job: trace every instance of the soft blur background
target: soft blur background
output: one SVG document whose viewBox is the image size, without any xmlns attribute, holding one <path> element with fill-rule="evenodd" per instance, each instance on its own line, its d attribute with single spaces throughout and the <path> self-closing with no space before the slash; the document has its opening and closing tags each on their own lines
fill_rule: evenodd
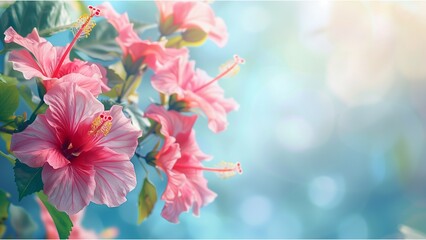
<svg viewBox="0 0 426 240">
<path fill-rule="evenodd" d="M 426 2 L 330 2 L 326 1 L 304 2 L 217 1 L 212 5 L 217 15 L 223 18 L 227 24 L 230 37 L 228 45 L 221 49 L 209 40 L 201 47 L 191 49 L 191 57 L 197 61 L 197 66 L 215 76 L 220 65 L 237 54 L 247 59 L 238 76 L 219 82 L 226 92 L 226 96 L 235 98 L 241 105 L 239 111 L 230 113 L 228 131 L 216 135 L 208 130 L 206 118 L 200 117 L 196 125 L 197 139 L 203 151 L 215 157 L 207 166 L 212 166 L 221 161 L 240 161 L 244 169 L 244 175 L 225 180 L 217 178 L 214 174 L 206 173 L 210 188 L 218 194 L 216 201 L 202 209 L 200 218 L 193 217 L 191 213 L 181 214 L 181 224 L 171 224 L 159 216 L 164 202 L 158 202 L 150 218 L 137 226 L 137 198 L 144 174 L 139 164 L 135 161 L 139 184 L 128 196 L 128 201 L 117 209 L 91 204 L 87 210 L 83 225 L 98 232 L 107 227 L 118 226 L 120 238 L 384 238 L 403 237 L 398 231 L 402 224 L 426 233 L 426 166 L 425 162 L 426 82 Z M 153 2 L 111 2 L 118 12 L 128 11 L 130 18 L 146 22 L 155 22 L 159 14 Z M 30 196 L 18 204 L 29 209 L 39 225 L 37 236 L 44 237 L 44 229 L 38 215 L 39 209 Z M 141 108 L 149 104 L 148 96 L 158 99 L 150 85 L 148 73 L 139 91 Z M 7 168 L 1 182 L 16 197 L 16 187 L 10 183 L 14 172 Z M 164 190 L 165 184 L 151 169 L 151 178 L 160 193 Z M 154 29 L 142 34 L 144 38 L 157 39 L 158 33 Z M 95 5 L 100 2 L 86 2 Z"/>
</svg>

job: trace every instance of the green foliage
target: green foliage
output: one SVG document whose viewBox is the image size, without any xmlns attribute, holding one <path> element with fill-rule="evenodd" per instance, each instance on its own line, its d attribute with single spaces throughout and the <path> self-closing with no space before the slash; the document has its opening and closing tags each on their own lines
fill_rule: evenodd
<svg viewBox="0 0 426 240">
<path fill-rule="evenodd" d="M 19 199 L 20 201 L 23 197 L 43 189 L 43 184 L 41 176 L 42 168 L 32 168 L 24 164 L 18 160 L 17 159 L 14 167 L 15 179 L 19 194 Z"/>
<path fill-rule="evenodd" d="M 10 212 L 10 222 L 12 227 L 15 231 L 17 235 L 18 238 L 31 238 L 33 234 L 36 230 L 37 229 L 37 225 L 35 222 L 25 209 L 21 207 L 10 204 L 9 210 Z"/>
<path fill-rule="evenodd" d="M 140 130 L 142 130 L 150 126 L 150 124 L 149 120 L 143 117 L 144 115 L 144 113 L 139 109 L 137 105 L 133 104 L 126 104 L 128 105 L 124 105 L 124 112 L 130 117 L 132 124 Z"/>
<path fill-rule="evenodd" d="M 17 80 L 14 78 L 8 77 L 1 74 L 0 75 L 0 122 L 9 122 L 14 119 L 13 115 L 17 108 L 18 108 L 19 102 L 19 93 L 17 88 L 16 87 Z"/>
<path fill-rule="evenodd" d="M 18 88 L 19 93 L 21 97 L 22 97 L 24 101 L 32 111 L 35 110 L 38 104 L 34 103 L 33 100 L 33 95 L 34 95 L 30 88 L 26 85 L 20 85 Z"/>
<path fill-rule="evenodd" d="M 147 218 L 151 213 L 154 207 L 157 200 L 157 194 L 155 186 L 147 179 L 149 178 L 145 178 L 144 181 L 143 186 L 140 193 L 139 194 L 138 205 L 139 203 L 138 210 L 139 210 L 138 223 L 139 224 Z"/>
<path fill-rule="evenodd" d="M 118 34 L 113 26 L 105 20 L 101 20 L 103 21 L 99 21 L 93 29 L 89 36 L 78 41 L 75 46 L 75 49 L 87 55 L 92 58 L 101 60 L 106 61 L 111 61 L 118 60 L 121 55 L 121 49 L 115 40 Z"/>
<path fill-rule="evenodd" d="M 2 33 L 11 26 L 20 34 L 24 36 L 28 35 L 35 27 L 40 32 L 44 32 L 45 36 L 50 35 L 58 31 L 64 30 L 63 25 L 66 29 L 72 26 L 68 25 L 72 22 L 68 13 L 72 12 L 69 3 L 60 1 L 52 2 L 54 1 L 17 1 L 7 8 L 0 18 L 0 32 Z M 12 44 L 5 45 L 6 49 L 10 49 L 13 48 Z M 2 37 L 1 40 L 4 44 L 4 40 Z"/>
<path fill-rule="evenodd" d="M 4 234 L 6 230 L 5 221 L 7 220 L 8 216 L 8 209 L 10 204 L 9 199 L 8 193 L 4 192 L 5 191 L 0 190 L 0 238 L 3 237 Z"/>
<path fill-rule="evenodd" d="M 117 74 L 115 70 L 108 68 L 107 69 L 107 74 L 108 82 L 108 86 L 112 88 L 113 87 L 124 82 L 124 79 L 118 74 Z"/>
<path fill-rule="evenodd" d="M 70 233 L 73 226 L 72 222 L 69 217 L 65 212 L 58 211 L 53 205 L 49 203 L 47 197 L 44 193 L 40 191 L 37 194 L 40 199 L 43 203 L 51 216 L 54 222 L 57 229 L 58 233 L 60 239 L 66 239 L 68 238 Z"/>
</svg>

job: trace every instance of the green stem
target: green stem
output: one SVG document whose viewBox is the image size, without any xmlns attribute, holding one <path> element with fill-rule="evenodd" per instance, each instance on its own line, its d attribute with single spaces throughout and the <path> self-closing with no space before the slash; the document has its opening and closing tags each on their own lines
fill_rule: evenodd
<svg viewBox="0 0 426 240">
<path fill-rule="evenodd" d="M 5 132 L 3 133 L 11 134 L 15 133 L 16 130 L 8 129 L 3 126 L 0 127 L 0 132 Z"/>
<path fill-rule="evenodd" d="M 29 124 L 28 125 L 32 123 L 32 121 L 33 123 L 37 115 L 38 110 L 43 106 L 44 102 L 44 100 L 42 99 L 36 108 L 33 112 L 28 121 L 25 122 Z"/>
<path fill-rule="evenodd" d="M 123 98 L 127 95 L 129 91 L 132 87 L 135 82 L 140 78 L 142 78 L 144 73 L 147 68 L 147 66 L 146 64 L 142 64 L 141 67 L 140 72 L 141 73 L 132 75 L 126 78 L 125 82 L 123 84 L 122 90 L 120 95 L 118 96 L 117 101 L 119 103 L 121 103 L 122 99 Z M 128 83 L 130 84 L 127 84 Z"/>
<path fill-rule="evenodd" d="M 16 159 L 12 156 L 9 154 L 3 153 L 5 152 L 0 151 L 0 156 L 4 157 L 5 158 L 13 165 L 15 165 L 15 161 Z"/>
<path fill-rule="evenodd" d="M 139 162 L 142 166 L 146 174 L 147 177 L 149 174 L 149 172 L 145 165 L 141 159 L 145 159 L 145 157 L 137 153 L 135 153 L 136 156 Z"/>
<path fill-rule="evenodd" d="M 122 97 L 123 99 L 124 91 L 124 90 L 128 81 L 129 77 L 130 76 L 127 76 L 123 84 L 120 95 L 118 96 L 116 101 L 117 103 L 121 103 Z"/>
<path fill-rule="evenodd" d="M 144 133 L 142 137 L 138 139 L 138 143 L 140 144 L 141 143 L 146 139 L 147 139 L 147 137 L 155 131 L 156 127 L 156 123 L 155 123 L 151 125 L 149 129 L 148 129 L 146 133 Z"/>
</svg>

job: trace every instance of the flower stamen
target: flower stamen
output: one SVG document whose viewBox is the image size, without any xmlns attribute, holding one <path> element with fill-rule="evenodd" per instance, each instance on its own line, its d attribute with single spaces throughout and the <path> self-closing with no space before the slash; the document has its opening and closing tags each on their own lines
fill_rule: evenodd
<svg viewBox="0 0 426 240">
<path fill-rule="evenodd" d="M 110 131 L 112 127 L 112 116 L 109 115 L 105 113 L 102 113 L 93 120 L 91 125 L 91 129 L 89 132 L 90 135 L 99 136 L 104 135 L 102 136 L 106 136 Z"/>
<path fill-rule="evenodd" d="M 234 55 L 234 59 L 227 63 L 226 63 L 220 67 L 220 73 L 214 78 L 205 84 L 195 89 L 194 92 L 196 92 L 202 89 L 219 80 L 224 77 L 229 76 L 233 76 L 238 73 L 239 69 L 239 65 L 245 63 L 245 59 L 242 58 L 237 55 Z"/>
<path fill-rule="evenodd" d="M 180 165 L 176 164 L 175 167 L 187 169 L 197 170 L 204 171 L 214 172 L 221 178 L 229 178 L 236 175 L 237 173 L 241 175 L 243 172 L 240 162 L 235 163 L 222 161 L 218 166 L 217 168 L 198 167 L 194 166 L 190 166 Z"/>
<path fill-rule="evenodd" d="M 74 30 L 73 28 L 74 37 L 71 43 L 67 46 L 66 50 L 59 61 L 52 75 L 52 77 L 57 77 L 57 75 L 65 59 L 69 54 L 72 48 L 80 37 L 88 37 L 93 28 L 96 24 L 92 19 L 95 16 L 99 16 L 100 14 L 100 9 L 98 9 L 92 6 L 89 6 L 90 14 L 89 16 L 85 15 L 81 16 L 74 24 Z"/>
</svg>

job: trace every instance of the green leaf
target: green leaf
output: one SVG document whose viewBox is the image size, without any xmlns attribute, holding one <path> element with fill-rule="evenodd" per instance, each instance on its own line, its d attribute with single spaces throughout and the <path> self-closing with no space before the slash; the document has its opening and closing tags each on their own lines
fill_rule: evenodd
<svg viewBox="0 0 426 240">
<path fill-rule="evenodd" d="M 159 26 L 158 25 L 154 23 L 155 24 L 143 23 L 133 20 L 130 21 L 134 24 L 133 26 L 133 30 L 139 34 L 140 34 L 149 29 L 155 28 Z"/>
<path fill-rule="evenodd" d="M 5 83 L 3 82 L 8 80 L 3 75 L 2 77 L 3 81 L 1 82 L 0 83 L 0 121 L 3 122 L 8 122 L 12 120 L 13 120 L 13 115 L 17 108 L 18 108 L 19 102 L 19 94 L 18 90 L 15 85 L 14 85 L 7 83 L 9 82 Z"/>
<path fill-rule="evenodd" d="M 90 34 L 87 38 L 83 38 L 75 44 L 75 49 L 87 55 L 92 58 L 101 60 L 106 61 L 111 61 L 118 60 L 121 56 L 121 49 L 115 40 L 117 33 L 114 27 L 109 23 L 106 20 L 98 21 Z"/>
<path fill-rule="evenodd" d="M 22 36 L 27 36 L 35 27 L 40 32 L 45 32 L 48 34 L 54 33 L 53 29 L 71 24 L 73 22 L 69 15 L 72 10 L 69 3 L 61 1 L 17 1 L 5 10 L 0 19 L 0 32 L 2 33 L 11 26 Z M 4 46 L 8 49 L 12 48 L 10 43 Z M 5 39 L 1 38 L 3 44 Z"/>
<path fill-rule="evenodd" d="M 14 166 L 15 180 L 19 194 L 19 199 L 20 201 L 23 197 L 43 189 L 43 184 L 41 176 L 42 168 L 32 168 L 24 164 L 18 160 L 16 160 L 15 167 Z"/>
<path fill-rule="evenodd" d="M 14 77 L 12 77 L 2 74 L 0 74 L 0 84 L 13 85 L 14 85 L 18 84 L 18 80 Z"/>
<path fill-rule="evenodd" d="M 124 82 L 124 79 L 118 75 L 115 71 L 109 68 L 106 68 L 107 72 L 108 84 L 109 87 L 113 88 L 115 86 Z"/>
<path fill-rule="evenodd" d="M 124 112 L 130 117 L 132 124 L 133 125 L 140 130 L 146 129 L 147 128 L 151 125 L 148 119 L 143 117 L 144 115 L 144 113 L 140 110 L 136 104 L 129 104 L 124 106 Z"/>
<path fill-rule="evenodd" d="M 139 203 L 138 209 L 139 211 L 138 224 L 142 223 L 151 213 L 154 207 L 157 200 L 157 194 L 155 186 L 147 179 L 149 178 L 145 178 L 141 191 L 139 194 L 138 205 Z"/>
<path fill-rule="evenodd" d="M 68 238 L 70 233 L 73 226 L 73 225 L 68 215 L 64 212 L 58 211 L 53 205 L 49 203 L 47 197 L 44 193 L 40 191 L 37 194 L 40 199 L 43 203 L 51 216 L 54 222 L 57 229 L 58 233 L 60 239 L 66 239 Z"/>
<path fill-rule="evenodd" d="M 19 238 L 30 238 L 36 230 L 37 229 L 37 225 L 30 215 L 27 212 L 24 208 L 10 204 L 9 210 L 10 212 L 10 220 L 12 228 L 14 229 L 17 234 L 18 239 Z"/>
<path fill-rule="evenodd" d="M 118 84 L 112 88 L 111 89 L 111 90 L 105 93 L 103 93 L 101 94 L 110 98 L 115 98 L 119 96 L 122 90 L 122 88 L 123 84 Z"/>
<path fill-rule="evenodd" d="M 20 95 L 23 99 L 24 101 L 33 112 L 35 110 L 38 104 L 33 102 L 34 95 L 30 88 L 26 85 L 20 85 L 18 88 Z M 38 99 L 39 101 L 41 100 L 39 99 Z"/>
<path fill-rule="evenodd" d="M 10 203 L 9 200 L 9 194 L 1 190 L 0 191 L 0 238 L 2 238 L 6 230 L 5 221 L 7 220 L 8 216 L 8 211 Z"/>
</svg>

